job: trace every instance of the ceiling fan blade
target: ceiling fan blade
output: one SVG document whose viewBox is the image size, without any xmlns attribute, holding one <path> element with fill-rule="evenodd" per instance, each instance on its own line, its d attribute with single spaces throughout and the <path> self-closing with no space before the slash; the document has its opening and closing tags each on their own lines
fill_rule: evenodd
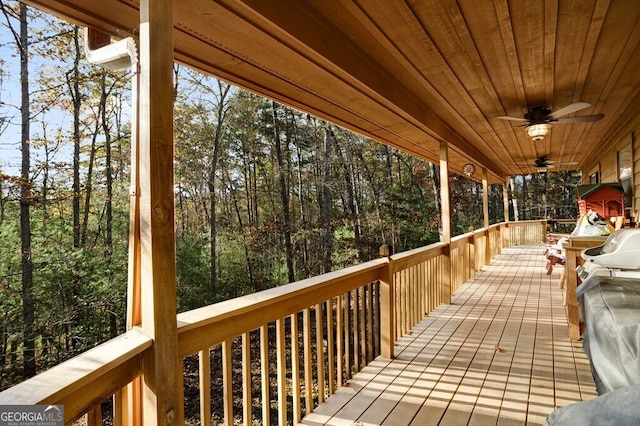
<svg viewBox="0 0 640 426">
<path fill-rule="evenodd" d="M 523 118 L 520 118 L 508 116 L 498 116 L 497 119 L 512 121 L 521 122 L 527 122 L 529 121 Z"/>
<path fill-rule="evenodd" d="M 592 105 L 586 102 L 585 102 L 577 102 L 566 106 L 548 115 L 550 118 L 555 119 L 586 108 Z"/>
<path fill-rule="evenodd" d="M 582 122 L 592 122 L 597 121 L 603 118 L 605 114 L 597 114 L 595 115 L 579 116 L 575 117 L 561 118 L 554 121 L 553 122 L 554 124 L 558 123 L 559 124 L 571 123 Z"/>
</svg>

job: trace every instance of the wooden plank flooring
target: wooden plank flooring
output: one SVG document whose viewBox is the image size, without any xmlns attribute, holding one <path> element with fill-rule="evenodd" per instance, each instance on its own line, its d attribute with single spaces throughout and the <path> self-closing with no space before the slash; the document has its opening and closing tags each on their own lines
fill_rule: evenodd
<svg viewBox="0 0 640 426">
<path fill-rule="evenodd" d="M 580 342 L 569 341 L 566 319 L 558 285 L 562 268 L 556 267 L 553 274 L 546 275 L 543 245 L 507 248 L 476 276 L 476 280 L 465 283 L 452 297 L 452 304 L 440 306 L 397 343 L 395 360 L 378 358 L 301 422 L 306 425 L 490 425 L 528 425 L 543 424 L 546 417 L 554 408 L 597 397 L 587 361 Z"/>
</svg>

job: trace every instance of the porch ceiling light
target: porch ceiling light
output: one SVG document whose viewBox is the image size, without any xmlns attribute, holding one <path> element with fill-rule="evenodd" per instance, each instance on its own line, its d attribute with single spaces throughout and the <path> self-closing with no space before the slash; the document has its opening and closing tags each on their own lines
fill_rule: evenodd
<svg viewBox="0 0 640 426">
<path fill-rule="evenodd" d="M 543 140 L 548 133 L 550 129 L 550 125 L 546 123 L 539 123 L 541 124 L 536 124 L 526 127 L 527 136 L 531 138 L 535 142 Z"/>
</svg>

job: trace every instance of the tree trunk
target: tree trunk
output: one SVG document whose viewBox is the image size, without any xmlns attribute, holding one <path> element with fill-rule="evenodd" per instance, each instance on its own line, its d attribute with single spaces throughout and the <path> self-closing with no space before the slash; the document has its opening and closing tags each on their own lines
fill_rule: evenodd
<svg viewBox="0 0 640 426">
<path fill-rule="evenodd" d="M 295 120 L 295 116 L 289 109 L 291 117 L 291 126 L 295 129 L 294 136 L 294 140 L 296 152 L 297 185 L 298 189 L 299 206 L 300 214 L 300 222 L 304 230 L 307 225 L 307 216 L 304 192 L 302 168 L 303 168 L 302 151 L 298 138 L 298 131 Z M 306 272 L 309 266 L 309 251 L 308 246 L 309 242 L 305 232 L 302 241 L 302 267 L 297 269 L 301 269 Z"/>
<path fill-rule="evenodd" d="M 346 159 L 338 142 L 337 138 L 334 138 L 334 147 L 336 151 L 337 159 L 342 166 L 347 198 L 346 202 L 348 207 L 354 235 L 354 239 L 356 251 L 356 259 L 362 259 L 362 248 L 360 242 L 360 230 L 358 212 L 356 206 L 355 195 L 355 191 L 350 168 L 351 162 Z"/>
<path fill-rule="evenodd" d="M 80 247 L 84 247 L 86 246 L 90 208 L 91 203 L 92 189 L 93 169 L 95 161 L 96 151 L 96 143 L 99 130 L 99 122 L 97 119 L 92 139 L 86 175 L 85 188 L 85 196 L 83 214 L 83 218 L 81 226 L 80 239 Z M 99 110 L 99 115 L 102 115 Z"/>
<path fill-rule="evenodd" d="M 102 91 L 100 100 L 102 115 L 102 128 L 105 139 L 105 172 L 107 196 L 105 205 L 106 211 L 106 234 L 105 239 L 107 260 L 111 263 L 113 252 L 113 235 L 112 231 L 113 219 L 112 207 L 113 187 L 113 179 L 111 161 L 111 131 L 109 125 L 109 119 L 107 116 L 106 103 L 109 92 L 106 86 L 106 76 L 107 72 L 103 71 L 101 86 Z"/>
<path fill-rule="evenodd" d="M 519 221 L 518 202 L 516 194 L 515 181 L 514 177 L 510 177 L 509 182 L 511 190 L 512 210 L 513 208 L 514 221 Z"/>
<path fill-rule="evenodd" d="M 530 217 L 527 214 L 527 181 L 526 176 L 522 175 L 522 185 L 521 192 L 522 200 L 520 208 L 522 209 L 522 220 L 526 220 Z"/>
<path fill-rule="evenodd" d="M 443 218 L 442 217 L 442 204 L 440 196 L 441 189 L 440 176 L 439 168 L 433 163 L 429 163 L 429 168 L 432 180 L 432 187 L 438 218 Z M 438 221 L 438 227 L 440 236 L 442 236 L 443 232 L 442 224 L 440 219 Z"/>
<path fill-rule="evenodd" d="M 210 288 L 213 296 L 216 294 L 218 284 L 217 255 L 217 226 L 216 195 L 215 191 L 217 166 L 218 160 L 220 153 L 222 137 L 222 132 L 225 116 L 225 100 L 229 92 L 231 86 L 218 81 L 218 91 L 219 101 L 217 107 L 217 120 L 215 128 L 208 179 L 209 198 L 210 202 L 209 206 L 210 244 Z"/>
<path fill-rule="evenodd" d="M 295 281 L 293 258 L 293 249 L 291 237 L 291 217 L 289 205 L 289 196 L 286 178 L 286 173 L 281 140 L 280 137 L 280 131 L 277 113 L 277 106 L 276 102 L 272 102 L 272 108 L 276 157 L 279 169 L 278 178 L 280 189 L 280 196 L 282 204 L 283 220 L 283 231 L 285 242 L 285 247 L 286 261 L 288 276 L 288 282 L 291 283 Z M 288 151 L 287 146 L 284 150 Z"/>
<path fill-rule="evenodd" d="M 532 202 L 531 215 L 528 219 L 539 219 L 541 215 L 540 214 L 540 206 L 538 192 L 539 192 L 538 183 L 538 174 L 534 174 L 532 177 Z M 535 210 L 535 214 L 534 212 L 533 208 Z"/>
<path fill-rule="evenodd" d="M 74 248 L 79 248 L 81 243 L 80 232 L 80 198 L 81 196 L 80 181 L 80 117 L 81 99 L 79 85 L 79 66 L 81 55 L 78 26 L 74 25 L 73 30 L 74 59 L 73 68 L 67 75 L 67 82 L 72 100 L 73 108 L 73 142 L 74 146 L 73 161 L 73 244 Z"/>
<path fill-rule="evenodd" d="M 34 376 L 36 372 L 35 347 L 35 334 L 34 327 L 35 321 L 33 283 L 33 268 L 31 246 L 30 210 L 31 196 L 30 167 L 30 116 L 29 77 L 28 56 L 29 50 L 27 24 L 27 5 L 20 3 L 20 31 L 19 42 L 20 50 L 21 102 L 21 147 L 22 153 L 21 176 L 20 217 L 21 241 L 22 298 L 23 318 L 23 350 L 24 364 L 23 375 L 25 379 Z"/>
<path fill-rule="evenodd" d="M 227 168 L 226 173 L 229 185 L 229 190 L 234 209 L 238 222 L 239 229 L 240 229 L 244 236 L 245 231 L 241 213 L 239 207 L 237 195 L 237 191 L 233 185 L 228 169 Z M 242 240 L 249 282 L 256 292 L 261 290 L 255 281 L 254 276 L 250 253 L 246 238 L 243 238 Z"/>
<path fill-rule="evenodd" d="M 329 273 L 332 269 L 333 235 L 333 230 L 331 224 L 331 210 L 329 184 L 331 178 L 330 173 L 330 157 L 329 153 L 330 147 L 330 140 L 332 136 L 331 129 L 327 123 L 325 127 L 323 149 L 323 157 L 324 167 L 323 171 L 322 200 L 322 206 L 324 233 L 323 244 L 323 273 Z"/>
</svg>

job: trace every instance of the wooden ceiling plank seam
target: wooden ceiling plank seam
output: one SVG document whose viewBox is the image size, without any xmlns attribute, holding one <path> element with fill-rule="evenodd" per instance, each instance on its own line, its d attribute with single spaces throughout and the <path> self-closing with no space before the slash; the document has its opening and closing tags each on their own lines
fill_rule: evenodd
<svg viewBox="0 0 640 426">
<path fill-rule="evenodd" d="M 436 58 L 441 64 L 441 71 L 448 76 L 448 78 L 452 86 L 456 88 L 458 92 L 473 111 L 477 105 L 453 70 L 447 62 L 444 55 L 435 43 L 411 6 L 405 2 L 408 11 L 412 17 L 415 25 L 422 29 L 421 33 L 429 42 L 433 52 L 437 54 Z M 475 134 L 479 136 L 481 140 L 485 140 L 456 109 L 456 115 L 472 129 L 474 129 Z M 439 97 L 443 98 L 445 103 L 448 103 L 445 96 L 439 92 L 438 93 Z M 423 79 L 428 82 L 428 77 L 419 71 Z M 486 120 L 485 116 L 479 113 L 478 117 L 482 120 Z M 495 129 L 489 125 L 486 125 L 490 131 L 495 131 Z M 493 173 L 494 171 L 492 167 L 488 167 Z M 500 139 L 500 144 L 504 146 Z M 488 164 L 494 164 L 492 161 Z"/>
<path fill-rule="evenodd" d="M 512 27 L 520 61 L 520 68 L 522 75 L 526 101 L 526 106 L 530 107 L 544 105 L 545 101 L 545 90 L 544 86 L 545 80 L 543 64 L 544 58 L 544 16 L 540 14 L 540 2 L 519 2 L 517 7 L 512 10 Z"/>
<path fill-rule="evenodd" d="M 583 165 L 586 166 L 597 164 L 600 160 L 602 152 L 606 150 L 610 143 L 619 139 L 627 132 L 632 132 L 637 125 L 637 120 L 640 115 L 640 92 L 632 92 L 630 91 L 628 96 L 633 98 L 629 104 L 634 106 L 633 108 L 629 108 L 622 116 L 621 120 L 617 120 L 615 128 L 609 129 L 610 131 L 605 139 L 603 139 L 599 145 L 600 150 L 595 150 L 583 161 Z"/>
<path fill-rule="evenodd" d="M 452 28 L 459 28 L 455 32 L 471 64 L 477 63 L 482 66 L 474 67 L 474 74 L 479 78 L 480 84 L 489 99 L 496 99 L 496 103 L 501 107 L 498 94 L 493 82 L 488 73 L 485 62 L 479 52 L 476 42 L 475 42 L 468 24 L 458 4 L 454 2 L 450 5 L 456 8 L 456 12 L 447 15 L 451 18 Z M 491 124 L 487 117 L 482 111 L 481 105 L 477 101 L 470 91 L 467 90 L 461 78 L 457 75 L 450 65 L 449 68 L 454 76 L 475 108 L 471 108 L 475 111 L 477 109 L 481 121 L 486 123 L 487 130 L 492 131 L 497 130 Z M 504 156 L 511 156 L 505 144 L 501 138 L 496 135 L 494 140 L 498 141 L 503 153 L 498 154 L 504 161 Z M 494 105 L 489 107 L 493 110 L 497 110 Z M 493 148 L 496 152 L 498 147 L 495 146 Z"/>
<path fill-rule="evenodd" d="M 610 0 L 598 0 L 596 4 L 587 35 L 587 39 L 584 46 L 576 80 L 577 82 L 574 93 L 573 102 L 577 102 L 582 101 L 582 94 L 586 79 L 595 51 L 599 37 L 603 27 L 605 17 L 609 8 Z"/>
<path fill-rule="evenodd" d="M 574 102 L 574 98 L 576 83 L 588 33 L 595 7 L 595 0 L 575 2 L 558 2 L 558 31 L 556 49 L 556 59 L 561 65 L 556 67 L 554 97 L 553 104 L 547 106 L 553 110 L 561 108 Z"/>
<path fill-rule="evenodd" d="M 513 80 L 514 90 L 517 94 L 518 116 L 522 111 L 522 106 L 526 104 L 526 96 L 523 83 L 522 72 L 518 58 L 518 53 L 511 21 L 511 17 L 507 0 L 495 0 L 494 3 L 497 18 L 500 25 L 501 34 L 510 66 L 510 74 Z M 507 106 L 503 105 L 505 114 L 510 115 L 517 111 L 512 110 Z"/>
<path fill-rule="evenodd" d="M 200 40 L 208 42 L 212 47 L 228 54 L 232 57 L 237 58 L 240 63 L 246 63 L 264 71 L 284 81 L 306 93 L 308 93 L 347 112 L 360 118 L 361 120 L 369 122 L 379 129 L 382 127 L 379 124 L 372 121 L 367 117 L 352 109 L 347 109 L 323 96 L 313 89 L 300 84 L 300 82 L 291 80 L 286 76 L 276 71 L 272 68 L 265 66 L 254 59 L 241 55 L 237 51 L 230 50 L 228 46 L 221 45 L 217 43 L 209 37 L 201 35 Z M 278 101 L 288 105 L 294 104 L 297 108 L 312 111 L 307 104 L 298 102 L 270 89 L 265 86 L 260 86 L 267 90 L 256 91 L 255 85 L 253 91 L 266 96 L 269 92 Z M 393 132 L 386 133 L 394 134 L 398 140 L 402 140 L 411 145 L 415 145 L 416 149 L 410 149 L 410 152 L 417 153 L 425 151 L 425 148 L 413 141 Z M 364 130 L 347 124 L 343 119 L 338 120 L 332 119 L 330 115 L 321 113 L 317 115 L 342 126 L 360 132 Z M 364 133 L 373 139 L 379 138 L 373 135 L 379 135 L 379 132 L 364 131 Z M 388 138 L 383 141 L 389 143 L 396 148 L 403 149 L 397 142 L 393 143 Z M 389 110 L 388 105 L 378 102 L 378 105 L 390 112 L 397 115 L 397 112 Z M 240 84 L 240 82 L 236 82 L 228 76 L 227 77 L 233 84 Z M 342 81 L 339 76 L 332 74 L 332 76 Z M 196 38 L 197 34 L 190 32 L 191 36 Z M 256 26 L 256 30 L 264 32 L 265 31 Z M 346 86 L 353 87 L 347 82 L 343 81 Z M 272 35 L 265 33 L 274 39 L 278 39 Z M 247 88 L 247 84 L 241 84 L 243 87 Z M 229 10 L 230 13 L 236 13 L 232 10 Z M 310 61 L 313 62 L 310 58 L 304 58 Z M 186 33 L 186 28 L 181 29 Z M 212 73 L 216 75 L 220 75 L 220 73 Z M 241 15 L 238 19 L 242 19 Z"/>
<path fill-rule="evenodd" d="M 300 56 L 344 83 L 347 86 L 355 88 L 352 82 L 347 81 L 344 77 L 337 74 L 331 71 L 325 66 L 323 64 L 325 58 L 321 56 L 321 61 L 312 58 L 302 52 L 291 45 L 287 45 L 287 48 L 295 52 Z M 266 27 L 261 27 L 260 24 L 254 21 L 248 21 L 246 16 L 226 5 L 225 6 L 230 12 L 235 14 L 266 35 L 276 40 L 279 40 L 284 46 L 284 40 L 280 37 L 268 31 Z M 363 84 L 361 89 L 355 89 L 365 96 L 365 91 L 370 91 L 368 97 L 372 100 L 371 94 L 378 96 L 380 95 L 368 85 Z M 257 14 L 255 15 L 266 19 L 262 22 L 267 22 L 275 28 L 286 33 L 286 31 L 272 20 L 268 20 L 258 12 L 250 8 L 248 10 Z M 311 47 L 294 37 L 293 41 L 301 44 L 306 47 Z M 389 76 L 387 76 L 381 80 L 390 81 L 395 81 Z M 343 69 L 336 66 L 336 70 L 343 71 Z M 379 104 L 384 106 L 384 104 L 378 101 Z M 399 88 L 400 93 L 404 91 Z M 312 50 L 317 53 L 317 49 Z M 331 31 L 326 32 L 331 34 Z M 363 92 L 362 88 L 366 89 Z M 385 108 L 389 109 L 387 105 Z"/>
<path fill-rule="evenodd" d="M 388 49 L 387 51 L 394 55 L 395 58 L 401 60 L 406 64 L 405 67 L 409 67 L 418 73 L 418 79 L 423 82 L 424 82 L 427 87 L 432 87 L 422 72 L 417 69 L 414 64 L 410 62 L 405 54 L 400 47 L 391 40 L 376 23 L 374 18 L 370 16 L 367 12 L 362 9 L 359 12 L 358 9 L 351 7 L 350 11 L 359 22 L 368 29 L 369 33 Z M 451 106 L 444 95 L 439 92 L 433 95 L 441 99 L 444 105 Z M 463 119 L 456 111 L 456 114 L 461 122 Z M 467 152 L 466 157 L 469 158 L 469 152 Z M 477 159 L 472 159 L 476 162 L 477 162 Z M 473 128 L 469 125 L 468 123 L 469 128 Z M 493 169 L 493 167 L 488 168 Z"/>
<path fill-rule="evenodd" d="M 554 101 L 553 96 L 555 84 L 555 53 L 556 55 L 555 41 L 557 37 L 558 11 L 558 5 L 557 0 L 545 0 L 544 9 L 545 22 L 544 45 L 545 88 L 546 105 L 552 105 Z"/>
<path fill-rule="evenodd" d="M 611 71 L 607 78 L 600 78 L 604 83 L 601 90 L 597 96 L 598 102 L 593 106 L 592 113 L 599 113 L 606 110 L 605 105 L 610 99 L 615 86 L 620 85 L 621 79 L 627 69 L 630 82 L 633 86 L 631 90 L 627 88 L 625 98 L 629 99 L 629 94 L 640 90 L 640 80 L 637 79 L 637 70 L 640 69 L 640 63 L 639 56 L 636 52 L 640 49 L 640 31 L 636 30 L 630 34 L 623 47 L 622 52 L 618 57 L 615 65 L 611 67 Z M 591 137 L 595 140 L 607 140 L 611 132 L 615 130 L 616 124 L 620 119 L 613 120 L 611 117 L 608 126 L 603 125 L 599 126 L 602 129 L 600 133 Z M 617 113 L 624 114 L 627 112 L 632 101 L 627 102 L 619 102 L 620 106 L 612 116 L 615 117 Z M 582 140 L 584 134 L 594 126 L 583 126 L 582 132 L 578 134 L 578 140 Z M 602 145 L 594 145 L 593 155 L 597 155 Z M 640 28 L 640 14 L 635 21 L 634 28 Z M 632 59 L 638 60 L 639 66 L 630 65 Z M 581 150 L 577 144 L 574 148 L 574 155 Z M 610 46 L 604 46 L 605 50 Z"/>
<path fill-rule="evenodd" d="M 570 103 L 584 100 L 582 93 L 599 36 L 606 14 L 607 5 L 600 1 L 600 5 L 594 5 L 589 16 L 589 23 L 585 31 L 585 39 L 581 47 L 575 74 L 567 70 L 556 70 L 561 73 L 564 81 L 560 82 L 561 87 L 567 87 L 567 79 L 573 87 L 571 94 L 567 90 L 563 90 L 567 97 L 560 96 L 549 105 L 553 110 Z M 549 157 L 556 161 L 571 161 L 577 154 L 578 143 L 571 146 L 571 141 L 581 140 L 584 133 L 593 124 L 582 124 L 572 128 L 565 125 L 555 126 L 552 132 L 559 133 L 561 143 L 551 145 L 547 152 Z M 584 14 L 572 13 L 570 17 L 588 16 Z M 593 21 L 601 17 L 599 23 Z M 557 141 L 557 136 L 551 136 Z M 566 15 L 563 19 L 570 19 Z M 571 52 L 575 54 L 579 52 Z"/>
<path fill-rule="evenodd" d="M 71 2 L 59 0 L 55 2 L 39 0 L 21 0 L 23 3 L 80 26 L 85 26 L 95 28 L 107 33 L 116 35 L 123 38 L 131 36 L 138 38 L 139 20 L 133 18 L 130 25 L 123 25 L 108 19 L 104 19 L 106 14 L 100 15 L 91 11 L 86 8 L 79 8 L 77 4 Z M 118 2 L 123 4 L 123 10 L 117 13 L 122 16 L 127 16 L 134 11 L 137 19 L 138 14 L 138 9 L 129 4 L 122 2 Z M 124 10 L 129 10 L 129 13 Z"/>
<path fill-rule="evenodd" d="M 434 88 L 434 86 L 428 81 L 423 73 L 419 70 L 415 66 L 398 46 L 384 33 L 373 19 L 363 10 L 361 6 L 355 3 L 346 3 L 344 7 L 353 6 L 350 11 L 353 15 L 372 35 L 395 59 L 403 64 L 406 69 L 410 71 L 414 78 L 420 82 L 422 87 L 424 87 L 431 96 L 447 109 L 450 114 L 454 115 L 461 121 L 466 121 L 444 96 Z M 469 160 L 477 161 L 474 158 Z"/>
<path fill-rule="evenodd" d="M 319 66 L 329 72 L 326 66 L 328 62 L 342 73 L 348 75 L 352 82 L 369 92 L 369 98 L 374 94 L 381 105 L 386 104 L 386 108 L 393 107 L 400 109 L 394 113 L 400 112 L 405 114 L 404 119 L 409 118 L 429 133 L 456 145 L 461 145 L 465 151 L 471 152 L 476 151 L 475 157 L 492 168 L 492 172 L 498 174 L 502 172 L 497 166 L 489 161 L 467 141 L 462 138 L 444 122 L 429 108 L 417 100 L 413 100 L 414 95 L 400 87 L 395 90 L 388 90 L 381 86 L 375 87 L 373 80 L 368 83 L 363 79 L 362 73 L 354 75 L 355 70 L 347 68 L 344 57 L 342 65 L 338 64 L 335 57 L 331 58 L 331 52 L 335 52 L 335 49 L 322 49 L 319 44 L 311 45 L 308 40 L 303 42 L 301 37 L 308 33 L 309 21 L 304 22 L 306 31 L 302 32 L 300 28 L 296 36 L 292 32 L 293 28 L 289 27 L 285 30 L 277 21 L 285 19 L 286 14 L 260 9 L 255 9 L 266 6 L 247 0 L 241 4 L 264 24 L 269 25 L 271 29 L 283 33 L 278 38 L 284 45 L 284 38 L 302 45 L 307 49 L 311 49 L 322 61 L 314 61 Z M 332 29 L 324 33 L 332 37 L 339 33 L 337 29 L 331 27 L 331 23 L 324 21 L 321 26 Z M 276 38 L 275 34 L 270 34 L 268 29 L 255 22 L 247 21 L 265 34 Z M 350 46 L 350 50 L 355 54 L 357 52 L 364 61 L 368 56 L 355 46 Z M 237 13 L 246 20 L 249 18 L 232 7 L 240 5 L 236 3 L 232 5 L 226 4 L 230 11 Z M 392 76 L 386 75 L 378 81 L 396 82 Z M 295 3 L 290 3 L 289 7 L 282 6 L 284 10 L 290 11 L 295 7 Z M 348 39 L 340 39 L 343 45 L 351 44 Z M 298 54 L 313 62 L 310 58 L 298 50 Z M 349 63 L 353 64 L 353 57 L 349 57 Z M 333 74 L 337 78 L 344 78 L 337 75 L 334 70 Z M 295 47 L 288 45 L 290 49 L 296 51 Z M 378 68 L 377 72 L 385 72 Z M 416 106 L 421 111 L 415 111 Z M 408 103 L 409 98 L 414 102 Z M 292 24 L 300 25 L 296 21 Z M 413 113 L 409 107 L 413 107 Z M 320 18 L 316 17 L 316 22 Z M 404 107 L 400 106 L 404 103 Z"/>
<path fill-rule="evenodd" d="M 494 7 L 499 25 L 504 48 L 507 53 L 507 57 L 510 67 L 510 74 L 517 98 L 517 111 L 510 105 L 505 105 L 503 99 L 502 101 L 504 110 L 507 115 L 522 116 L 527 108 L 527 99 L 524 87 L 524 82 L 523 73 L 518 56 L 518 50 L 514 33 L 509 5 L 507 0 L 495 0 Z M 524 152 L 522 144 L 516 144 L 523 159 L 531 157 L 532 156 Z M 512 156 L 515 165 L 517 166 L 516 159 Z M 519 140 L 515 134 L 516 141 Z"/>
<path fill-rule="evenodd" d="M 465 51 L 473 54 L 470 60 L 477 61 L 482 64 L 479 72 L 482 84 L 490 98 L 495 98 L 499 107 L 492 109 L 495 111 L 504 111 L 504 107 L 497 89 L 494 82 L 488 73 L 486 63 L 483 59 L 477 44 L 462 10 L 458 9 L 460 18 L 464 21 L 465 35 L 465 39 L 462 39 L 462 43 L 466 45 Z M 491 130 L 493 130 L 495 137 L 494 139 L 498 140 L 503 148 L 503 154 L 496 153 L 503 161 L 507 161 L 507 156 L 515 166 L 516 162 L 515 157 L 520 156 L 524 158 L 525 154 L 522 148 L 523 144 L 521 142 L 522 138 L 518 138 L 516 132 L 519 127 L 511 127 L 513 132 L 498 134 L 494 126 L 490 124 Z M 507 144 L 504 141 L 508 134 L 511 137 Z M 483 114 L 483 119 L 490 123 L 489 118 Z M 497 13 L 494 6 L 492 12 Z M 514 154 L 513 150 L 514 148 L 518 150 Z M 507 145 L 511 147 L 511 150 L 507 149 Z"/>
<path fill-rule="evenodd" d="M 459 120 L 466 123 L 469 129 L 473 130 L 474 134 L 482 140 L 482 138 L 466 120 L 451 104 L 443 94 L 436 90 L 426 77 L 404 53 L 402 49 L 389 37 L 385 33 L 376 22 L 364 9 L 361 4 L 356 8 L 349 8 L 350 11 L 362 25 L 366 26 L 369 31 L 376 39 L 380 43 L 387 47 L 387 51 L 392 53 L 396 59 L 402 61 L 406 68 L 415 71 L 414 78 L 417 77 L 429 91 L 441 104 L 447 105 Z M 432 49 L 439 55 L 435 58 L 440 61 L 442 67 L 447 67 L 446 62 L 433 43 L 430 41 Z M 413 23 L 423 29 L 421 25 L 412 10 L 407 6 L 407 10 L 413 19 Z M 491 170 L 491 173 L 495 173 L 496 168 L 495 163 L 488 161 L 487 168 Z M 475 106 L 474 102 L 468 97 L 469 104 Z M 424 30 L 420 33 L 429 38 Z M 472 158 L 473 162 L 478 162 L 478 158 Z M 458 84 L 462 91 L 466 93 L 460 84 Z M 465 157 L 469 157 L 468 151 Z"/>
</svg>

